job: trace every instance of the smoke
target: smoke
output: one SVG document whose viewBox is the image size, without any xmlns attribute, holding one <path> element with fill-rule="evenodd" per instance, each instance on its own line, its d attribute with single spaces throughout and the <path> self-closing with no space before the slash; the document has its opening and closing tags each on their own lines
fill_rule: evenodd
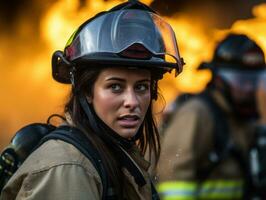
<svg viewBox="0 0 266 200">
<path fill-rule="evenodd" d="M 217 28 L 221 29 L 228 28 L 237 20 L 242 19 L 247 19 L 252 17 L 252 8 L 256 5 L 261 3 L 265 3 L 265 0 L 224 0 L 220 1 L 208 0 L 174 0 L 176 1 L 170 0 L 154 0 L 151 5 L 154 9 L 159 11 L 163 15 L 167 16 L 171 16 L 175 14 L 185 14 L 189 17 L 196 19 L 202 22 L 208 22 L 207 24 L 205 23 L 207 29 Z"/>
<path fill-rule="evenodd" d="M 41 17 L 44 12 L 56 1 L 50 0 L 41 1 L 39 0 L 10 0 L 6 1 L 1 1 L 0 6 L 0 26 L 2 27 L 1 32 L 1 34 L 9 34 L 13 35 L 18 34 L 17 31 L 19 31 L 18 26 L 18 24 L 20 24 L 23 22 L 28 22 L 33 29 L 38 30 L 38 24 Z"/>
<path fill-rule="evenodd" d="M 225 0 L 221 1 L 205 0 L 162 0 L 155 0 L 151 3 L 151 7 L 155 10 L 160 12 L 159 13 L 166 16 L 170 16 L 177 13 L 184 13 L 190 16 L 195 16 L 203 21 L 205 20 L 209 21 L 209 27 L 216 28 L 228 28 L 235 21 L 239 19 L 246 19 L 252 17 L 251 8 L 260 3 L 264 3 L 266 0 Z M 0 31 L 9 32 L 16 31 L 18 22 L 22 18 L 26 18 L 30 21 L 33 26 L 37 26 L 40 18 L 42 15 L 52 4 L 58 2 L 55 0 L 9 0 L 7 1 L 2 1 L 0 4 L 0 24 L 5 28 Z M 84 0 L 79 0 L 80 8 L 85 7 L 88 1 Z M 104 0 L 107 2 L 112 0 Z"/>
</svg>

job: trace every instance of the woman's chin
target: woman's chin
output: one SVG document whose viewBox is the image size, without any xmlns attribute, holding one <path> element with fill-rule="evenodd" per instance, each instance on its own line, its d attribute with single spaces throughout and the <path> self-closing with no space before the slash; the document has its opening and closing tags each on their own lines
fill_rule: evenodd
<svg viewBox="0 0 266 200">
<path fill-rule="evenodd" d="M 139 129 L 134 128 L 134 129 L 127 128 L 127 129 L 124 128 L 116 131 L 117 133 L 117 134 L 126 139 L 130 139 L 135 136 L 138 130 Z"/>
</svg>

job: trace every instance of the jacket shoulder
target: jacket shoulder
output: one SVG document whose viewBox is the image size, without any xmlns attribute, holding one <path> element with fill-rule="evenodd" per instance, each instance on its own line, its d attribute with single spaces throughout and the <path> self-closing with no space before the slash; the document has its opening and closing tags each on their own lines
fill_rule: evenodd
<svg viewBox="0 0 266 200">
<path fill-rule="evenodd" d="M 200 123 L 203 119 L 212 123 L 213 119 L 212 118 L 212 111 L 210 107 L 207 102 L 203 99 L 197 96 L 192 96 L 186 100 L 176 104 L 176 107 L 169 122 L 168 121 L 169 125 L 170 126 L 177 123 L 177 121 L 187 121 L 191 123 L 195 122 Z"/>
<path fill-rule="evenodd" d="M 75 186 L 69 183 L 69 176 L 72 183 L 83 182 L 89 182 L 89 188 L 86 188 L 87 192 L 93 188 L 93 191 L 100 195 L 102 186 L 100 176 L 90 160 L 83 155 L 77 148 L 70 144 L 60 140 L 49 140 L 44 143 L 32 153 L 29 156 L 10 179 L 6 185 L 3 191 L 3 197 L 1 196 L 4 200 L 6 195 L 9 199 L 27 191 L 27 188 L 31 187 L 34 188 L 36 184 L 41 186 L 45 191 L 49 188 L 49 194 L 52 190 L 51 186 L 49 187 L 50 183 L 55 183 L 58 181 L 62 186 L 71 185 Z M 37 188 L 36 189 L 31 189 L 35 192 Z M 83 186 L 79 186 L 79 188 L 83 188 Z"/>
<path fill-rule="evenodd" d="M 60 140 L 49 140 L 43 144 L 33 152 L 31 154 L 25 161 L 21 167 L 20 166 L 19 170 L 32 173 L 49 169 L 49 168 L 56 167 L 56 166 L 70 164 L 83 166 L 82 167 L 92 174 L 96 176 L 99 175 L 97 171 L 90 160 L 84 155 L 74 146 L 70 144 Z"/>
<path fill-rule="evenodd" d="M 81 194 L 74 193 L 80 198 L 82 194 L 91 195 L 93 192 L 96 195 L 101 195 L 102 189 L 101 179 L 97 171 L 90 160 L 83 155 L 77 148 L 70 144 L 60 140 L 48 140 L 33 152 L 29 156 L 10 179 L 4 188 L 1 195 L 1 200 L 8 199 L 14 199 L 19 196 L 28 195 L 42 195 L 42 191 L 46 193 L 42 198 L 47 197 L 49 200 L 48 195 L 57 195 L 58 192 L 53 189 L 53 185 L 61 191 L 58 197 L 60 200 L 63 195 L 72 195 L 73 191 Z M 33 192 L 35 194 L 29 194 L 29 192 Z M 53 198 L 50 199 L 57 199 Z"/>
</svg>

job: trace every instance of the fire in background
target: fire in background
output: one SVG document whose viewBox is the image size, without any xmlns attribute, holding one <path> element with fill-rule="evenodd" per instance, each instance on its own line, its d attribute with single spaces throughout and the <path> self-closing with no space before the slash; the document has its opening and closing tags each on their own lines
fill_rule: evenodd
<svg viewBox="0 0 266 200">
<path fill-rule="evenodd" d="M 59 84 L 52 80 L 50 58 L 54 50 L 62 48 L 70 35 L 82 22 L 100 11 L 108 9 L 123 1 L 115 0 L 56 0 L 31 1 L 23 0 L 10 0 L 0 4 L 0 82 L 1 95 L 0 102 L 0 124 L 1 128 L 0 137 L 0 151 L 9 141 L 11 136 L 23 125 L 34 122 L 45 122 L 48 116 L 53 113 L 61 113 L 66 99 L 69 86 Z M 262 0 L 247 1 L 241 0 L 222 1 L 204 0 L 200 1 L 192 0 L 175 1 L 167 0 L 143 0 L 142 2 L 150 5 L 161 13 L 171 24 L 175 30 L 181 54 L 185 58 L 186 64 L 183 74 L 175 80 L 169 75 L 165 81 L 160 83 L 160 87 L 167 103 L 173 99 L 179 92 L 197 92 L 203 89 L 210 76 L 208 72 L 199 73 L 195 70 L 201 61 L 211 59 L 211 53 L 217 40 L 230 30 L 247 34 L 261 45 L 266 53 L 266 4 L 259 4 Z"/>
</svg>

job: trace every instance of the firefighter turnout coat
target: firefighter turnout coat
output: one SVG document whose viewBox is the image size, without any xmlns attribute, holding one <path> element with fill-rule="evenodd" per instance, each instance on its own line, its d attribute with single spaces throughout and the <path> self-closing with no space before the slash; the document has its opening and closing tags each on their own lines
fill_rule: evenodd
<svg viewBox="0 0 266 200">
<path fill-rule="evenodd" d="M 60 140 L 49 140 L 42 145 L 29 156 L 15 174 L 11 178 L 3 190 L 0 199 L 3 200 L 19 200 L 23 199 L 32 200 L 89 200 L 101 200 L 103 187 L 102 181 L 97 171 L 90 160 L 72 145 Z M 130 200 L 144 200 L 151 199 L 152 194 L 150 180 L 147 171 L 150 164 L 142 157 L 136 146 L 133 146 L 128 152 L 133 160 L 136 162 L 142 171 L 147 184 L 140 188 L 136 183 L 133 176 L 124 168 L 122 170 L 125 176 L 123 181 L 125 193 L 125 199 Z"/>
<path fill-rule="evenodd" d="M 243 171 L 235 158 L 229 155 L 217 166 L 213 170 L 208 172 L 208 176 L 203 180 L 198 180 L 197 176 L 198 169 L 202 169 L 209 165 L 210 159 L 209 160 L 210 153 L 214 147 L 214 120 L 223 120 L 221 119 L 214 119 L 208 104 L 199 98 L 192 97 L 181 106 L 174 115 L 171 122 L 167 127 L 164 133 L 163 138 L 161 158 L 160 157 L 157 173 L 159 182 L 158 187 L 159 192 L 163 200 L 180 200 L 203 199 L 241 199 L 243 194 Z M 212 91 L 212 96 L 217 103 L 224 111 L 228 120 L 230 129 L 230 142 L 241 148 L 244 157 L 247 157 L 248 149 L 253 133 L 253 126 L 247 124 L 242 121 L 237 121 L 234 117 L 232 112 L 222 95 L 217 91 Z"/>
</svg>

